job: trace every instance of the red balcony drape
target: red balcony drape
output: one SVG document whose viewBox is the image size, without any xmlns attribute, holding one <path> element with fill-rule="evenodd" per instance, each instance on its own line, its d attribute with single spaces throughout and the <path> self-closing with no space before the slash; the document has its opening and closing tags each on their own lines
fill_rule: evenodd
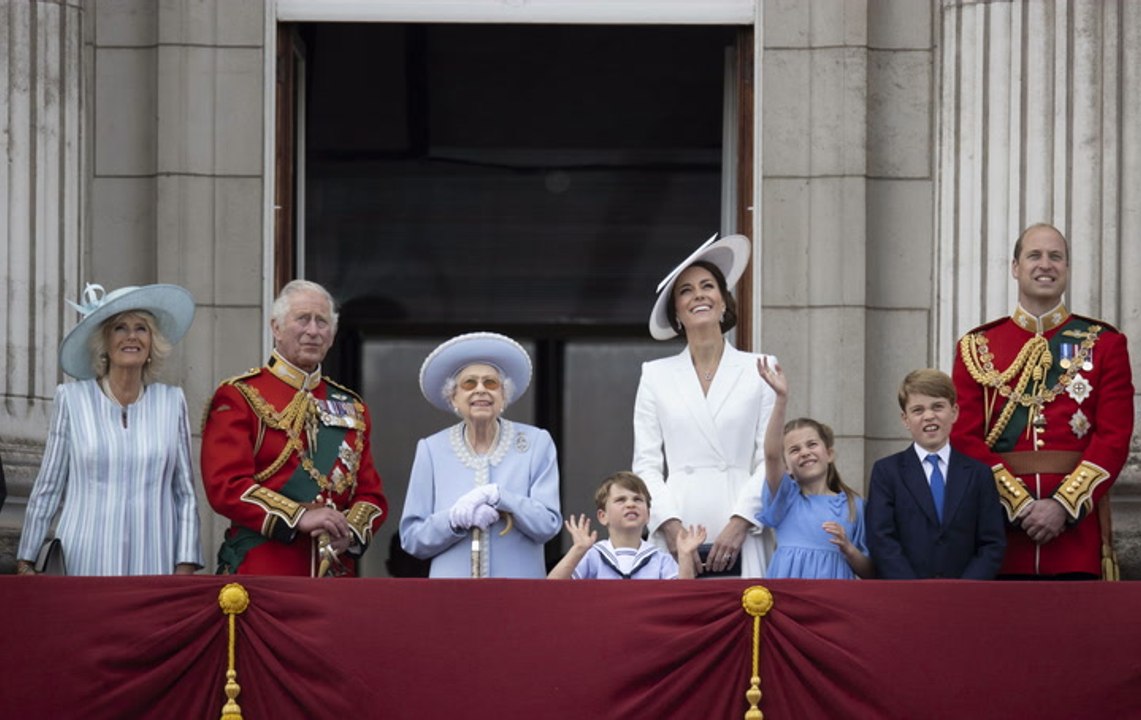
<svg viewBox="0 0 1141 720">
<path fill-rule="evenodd" d="M 748 581 L 562 581 L 326 580 L 242 577 L 251 605 L 237 620 L 238 700 L 245 718 L 496 718 L 743 718 L 751 664 L 752 622 L 740 606 Z M 768 720 L 827 718 L 1141 718 L 1141 583 L 974 583 L 968 582 L 760 581 L 773 592 L 775 606 L 763 622 L 761 708 Z M 222 705 L 228 631 L 216 598 L 221 587 L 236 578 L 202 576 L 123 579 L 0 577 L 0 604 L 6 620 L 0 663 L 0 716 L 16 718 L 218 718 Z"/>
</svg>

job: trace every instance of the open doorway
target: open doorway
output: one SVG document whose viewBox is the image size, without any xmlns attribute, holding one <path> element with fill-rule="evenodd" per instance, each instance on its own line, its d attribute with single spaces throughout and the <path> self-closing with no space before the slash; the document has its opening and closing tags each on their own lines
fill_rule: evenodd
<svg viewBox="0 0 1141 720">
<path fill-rule="evenodd" d="M 296 261 L 304 276 L 328 286 L 342 306 L 340 339 L 329 362 L 332 374 L 361 389 L 374 415 L 373 446 L 393 512 L 365 566 L 365 574 L 383 576 L 389 536 L 396 530 L 416 440 L 453 422 L 419 397 L 419 364 L 435 344 L 461 331 L 492 330 L 513 336 L 528 348 L 537 367 L 532 387 L 508 412 L 509 417 L 549 429 L 560 451 L 563 513 L 594 513 L 590 497 L 602 476 L 631 464 L 633 400 L 642 361 L 681 351 L 681 343 L 653 343 L 645 327 L 657 282 L 711 233 L 736 231 L 742 189 L 730 181 L 737 161 L 735 112 L 734 51 L 746 30 L 728 27 L 351 24 L 311 23 L 290 27 L 304 53 L 299 126 Z M 549 560 L 561 554 L 561 538 L 548 549 Z"/>
</svg>

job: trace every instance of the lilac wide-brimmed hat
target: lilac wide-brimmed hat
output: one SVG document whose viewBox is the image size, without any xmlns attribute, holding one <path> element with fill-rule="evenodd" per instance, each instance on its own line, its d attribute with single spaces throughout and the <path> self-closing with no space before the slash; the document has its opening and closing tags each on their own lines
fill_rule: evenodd
<svg viewBox="0 0 1141 720">
<path fill-rule="evenodd" d="M 658 340 L 666 340 L 676 336 L 678 331 L 670 325 L 667 313 L 667 303 L 672 302 L 672 290 L 678 275 L 696 261 L 704 260 L 718 267 L 725 277 L 727 288 L 732 290 L 744 272 L 750 257 L 750 241 L 743 235 L 731 235 L 718 239 L 715 234 L 668 274 L 657 287 L 658 295 L 649 319 L 649 328 L 651 336 Z"/>
<path fill-rule="evenodd" d="M 107 294 L 99 284 L 87 284 L 80 304 L 69 302 L 82 316 L 81 320 L 66 336 L 60 346 L 60 365 L 66 373 L 80 380 L 93 378 L 96 374 L 90 348 L 90 338 L 107 319 L 126 311 L 146 311 L 154 317 L 159 331 L 173 346 L 183 338 L 191 325 L 195 310 L 194 298 L 186 288 L 171 284 L 160 284 L 122 287 Z"/>
<path fill-rule="evenodd" d="M 497 333 L 487 332 L 474 332 L 453 337 L 437 347 L 427 356 L 420 370 L 420 386 L 422 394 L 433 406 L 450 413 L 452 408 L 442 394 L 446 382 L 467 366 L 480 363 L 495 366 L 505 378 L 510 378 L 515 388 L 516 397 L 521 396 L 529 386 L 532 374 L 531 360 L 525 349 L 513 339 Z"/>
</svg>

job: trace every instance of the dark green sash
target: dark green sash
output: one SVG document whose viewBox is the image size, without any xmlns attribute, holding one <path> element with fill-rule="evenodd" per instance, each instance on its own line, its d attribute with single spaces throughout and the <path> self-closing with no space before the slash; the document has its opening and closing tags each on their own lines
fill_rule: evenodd
<svg viewBox="0 0 1141 720">
<path fill-rule="evenodd" d="M 1064 335 L 1067 330 L 1076 330 L 1087 332 L 1092 323 L 1084 319 L 1073 316 L 1049 339 L 1049 347 L 1053 361 L 1047 373 L 1046 387 L 1053 387 L 1066 370 L 1059 365 L 1061 344 L 1065 343 L 1081 345 L 1081 338 Z M 1004 431 L 995 442 L 992 449 L 996 452 L 1009 452 L 1014 450 L 1020 436 L 1026 429 L 1030 414 L 1028 407 L 1017 405 Z M 1001 406 L 997 406 L 995 412 L 1001 412 Z"/>
<path fill-rule="evenodd" d="M 269 540 L 265 535 L 245 527 L 239 527 L 224 540 L 218 552 L 218 573 L 233 573 L 237 571 L 247 552 Z M 347 428 L 320 425 L 316 446 L 312 462 L 319 472 L 327 476 L 331 473 L 339 454 L 339 448 L 347 432 Z M 320 491 L 320 487 L 303 466 L 299 463 L 288 480 L 277 492 L 290 499 L 300 503 L 311 503 Z"/>
</svg>

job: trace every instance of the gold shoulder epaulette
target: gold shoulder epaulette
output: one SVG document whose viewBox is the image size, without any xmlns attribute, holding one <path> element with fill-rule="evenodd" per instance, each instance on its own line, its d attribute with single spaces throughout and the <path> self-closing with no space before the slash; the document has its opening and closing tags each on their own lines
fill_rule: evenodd
<svg viewBox="0 0 1141 720">
<path fill-rule="evenodd" d="M 1007 316 L 1001 316 L 978 326 L 970 330 L 966 335 L 971 335 L 989 330 L 1002 324 L 1010 318 Z"/>
<path fill-rule="evenodd" d="M 238 382 L 255 376 L 260 372 L 260 368 L 253 368 L 247 372 L 227 379 L 219 383 L 219 388 L 229 385 L 234 385 Z M 214 409 L 213 402 L 213 398 L 205 404 L 199 429 L 200 433 L 204 432 L 209 416 Z M 220 409 L 229 409 L 229 405 L 222 405 Z"/>
<path fill-rule="evenodd" d="M 324 381 L 336 388 L 350 395 L 359 401 L 363 403 L 363 400 L 359 394 L 351 389 L 334 381 L 327 376 L 323 376 Z"/>
<path fill-rule="evenodd" d="M 251 368 L 249 371 L 226 379 L 221 382 L 220 385 L 232 385 L 239 381 L 253 377 L 257 375 L 261 372 L 262 368 Z"/>
<path fill-rule="evenodd" d="M 1109 331 L 1115 333 L 1120 333 L 1120 330 L 1113 325 L 1102 320 L 1078 314 L 1071 314 L 1071 318 L 1076 318 L 1087 322 L 1092 326 L 1099 326 L 1101 331 Z"/>
</svg>

